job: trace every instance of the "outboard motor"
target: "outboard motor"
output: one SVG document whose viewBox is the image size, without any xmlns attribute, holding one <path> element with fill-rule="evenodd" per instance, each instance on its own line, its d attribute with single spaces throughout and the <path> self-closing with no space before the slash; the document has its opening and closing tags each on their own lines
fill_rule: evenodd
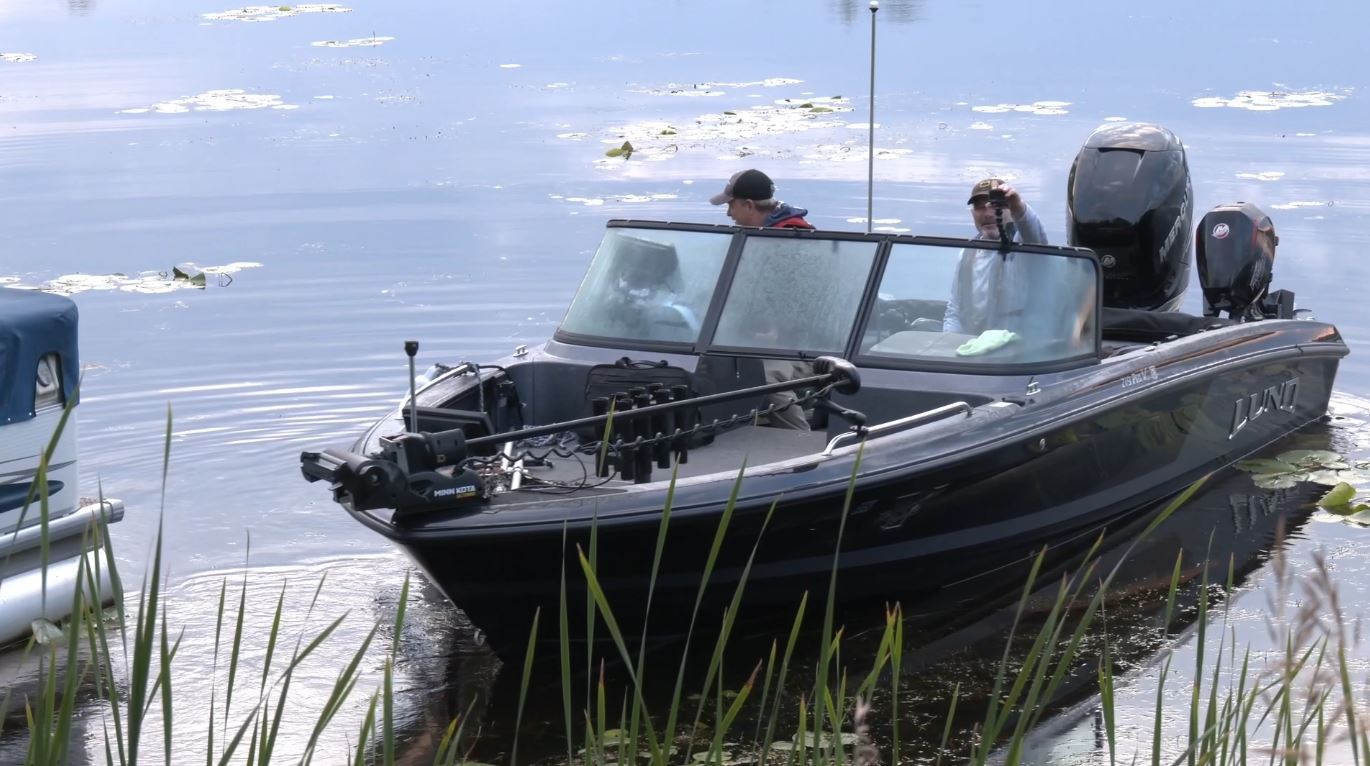
<svg viewBox="0 0 1370 766">
<path fill-rule="evenodd" d="M 1288 318 L 1293 316 L 1293 293 L 1284 289 L 1266 295 L 1273 275 L 1273 263 L 1278 239 L 1271 219 L 1254 204 L 1239 202 L 1217 206 L 1202 217 L 1196 230 L 1199 278 L 1202 289 L 1205 315 L 1216 317 L 1225 311 L 1230 318 L 1240 321 L 1269 317 Z"/>
<path fill-rule="evenodd" d="M 1108 307 L 1153 310 L 1176 310 L 1189 280 L 1193 197 L 1184 146 L 1169 129 L 1146 123 L 1118 123 L 1101 126 L 1090 135 L 1072 163 L 1068 185 L 1068 244 L 1092 249 L 1099 255 L 1104 281 L 1103 304 Z"/>
</svg>

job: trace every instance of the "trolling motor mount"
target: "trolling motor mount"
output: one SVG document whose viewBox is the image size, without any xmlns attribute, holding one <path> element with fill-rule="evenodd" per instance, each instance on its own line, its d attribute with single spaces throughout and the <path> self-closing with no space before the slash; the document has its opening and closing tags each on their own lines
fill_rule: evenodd
<svg viewBox="0 0 1370 766">
<path fill-rule="evenodd" d="M 307 481 L 330 481 L 334 500 L 357 511 L 389 508 L 394 510 L 394 522 L 418 513 L 467 507 L 488 500 L 488 494 L 479 474 L 461 466 L 467 455 L 464 433 L 460 428 L 436 433 L 404 433 L 381 438 L 381 451 L 372 458 L 343 450 L 306 451 L 301 453 L 301 470 Z"/>
</svg>

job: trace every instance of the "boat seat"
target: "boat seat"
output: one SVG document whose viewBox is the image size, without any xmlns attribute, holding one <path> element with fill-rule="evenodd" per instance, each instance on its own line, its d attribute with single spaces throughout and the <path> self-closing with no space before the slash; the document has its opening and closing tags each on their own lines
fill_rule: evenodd
<svg viewBox="0 0 1370 766">
<path fill-rule="evenodd" d="M 695 372 L 696 387 L 699 394 L 704 395 L 738 390 L 763 385 L 766 381 L 763 361 L 758 357 L 730 356 L 705 354 L 700 356 Z M 700 415 L 703 422 L 721 419 L 762 406 L 762 397 L 758 396 L 755 402 L 746 399 L 707 405 L 700 409 Z"/>
</svg>

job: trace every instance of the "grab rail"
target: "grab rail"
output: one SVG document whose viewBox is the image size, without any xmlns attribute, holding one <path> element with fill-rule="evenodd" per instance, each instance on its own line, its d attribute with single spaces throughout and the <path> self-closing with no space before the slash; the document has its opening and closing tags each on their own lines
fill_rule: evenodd
<svg viewBox="0 0 1370 766">
<path fill-rule="evenodd" d="M 851 430 L 838 434 L 831 439 L 821 454 L 827 458 L 843 442 L 856 437 L 866 437 L 899 430 L 939 420 L 956 413 L 965 413 L 968 417 L 973 407 L 965 401 L 958 401 L 909 416 L 881 423 L 868 428 Z"/>
</svg>

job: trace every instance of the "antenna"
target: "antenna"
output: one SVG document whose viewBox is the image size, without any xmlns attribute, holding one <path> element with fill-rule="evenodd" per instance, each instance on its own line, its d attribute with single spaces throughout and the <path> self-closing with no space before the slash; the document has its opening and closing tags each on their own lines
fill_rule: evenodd
<svg viewBox="0 0 1370 766">
<path fill-rule="evenodd" d="M 866 233 L 871 233 L 873 224 L 873 179 L 874 157 L 875 109 L 876 36 L 876 15 L 879 8 L 879 0 L 870 0 L 869 6 L 871 22 L 870 75 L 868 142 L 868 179 L 867 202 Z"/>
</svg>

